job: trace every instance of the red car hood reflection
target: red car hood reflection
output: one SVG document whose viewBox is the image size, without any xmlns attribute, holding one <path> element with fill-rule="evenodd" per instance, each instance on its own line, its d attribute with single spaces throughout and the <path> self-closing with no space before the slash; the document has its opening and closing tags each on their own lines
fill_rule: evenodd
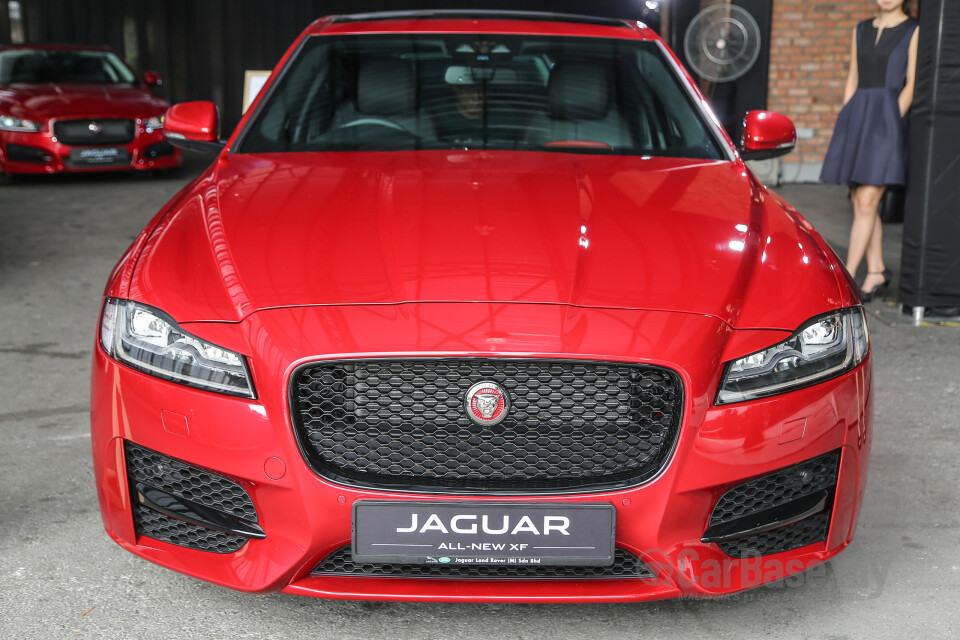
<svg viewBox="0 0 960 640">
<path fill-rule="evenodd" d="M 432 301 L 534 303 L 690 312 L 718 317 L 733 325 L 793 329 L 802 319 L 838 306 L 839 289 L 828 259 L 811 234 L 745 173 L 740 163 L 676 159 L 605 156 L 542 152 L 422 151 L 405 153 L 230 154 L 162 220 L 147 243 L 133 279 L 130 296 L 166 310 L 180 321 L 239 320 L 260 309 L 305 305 L 369 305 Z"/>
<path fill-rule="evenodd" d="M 43 119 L 58 117 L 91 115 L 101 117 L 128 117 L 157 115 L 169 105 L 140 88 L 127 85 L 75 84 L 49 84 L 11 84 L 0 89 L 0 102 L 19 105 L 23 112 L 22 116 Z"/>
</svg>

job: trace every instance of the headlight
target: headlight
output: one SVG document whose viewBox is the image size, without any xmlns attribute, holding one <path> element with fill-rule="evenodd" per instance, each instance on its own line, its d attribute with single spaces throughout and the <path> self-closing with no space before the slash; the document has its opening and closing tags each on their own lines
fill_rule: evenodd
<svg viewBox="0 0 960 640">
<path fill-rule="evenodd" d="M 104 350 L 113 358 L 143 372 L 160 378 L 211 391 L 250 398 L 256 398 L 245 360 L 241 355 L 204 341 L 182 330 L 173 319 L 157 309 L 129 301 L 108 298 L 103 309 L 100 328 L 100 342 Z"/>
<path fill-rule="evenodd" d="M 143 120 L 143 123 L 148 132 L 157 129 L 162 129 L 164 125 L 164 115 L 148 118 Z"/>
<path fill-rule="evenodd" d="M 38 132 L 41 128 L 41 124 L 36 122 L 7 115 L 0 115 L 0 130 L 23 132 Z"/>
<path fill-rule="evenodd" d="M 851 370 L 863 361 L 868 351 L 868 333 L 862 309 L 858 307 L 838 311 L 812 319 L 804 324 L 787 340 L 763 350 L 728 363 L 725 369 L 716 403 L 729 404 L 778 394 L 817 383 Z"/>
</svg>

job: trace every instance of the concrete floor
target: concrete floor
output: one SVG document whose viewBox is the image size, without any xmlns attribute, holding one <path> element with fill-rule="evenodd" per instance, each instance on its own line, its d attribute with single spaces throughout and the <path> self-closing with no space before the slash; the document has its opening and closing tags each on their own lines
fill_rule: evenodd
<svg viewBox="0 0 960 640">
<path fill-rule="evenodd" d="M 799 577 L 722 600 L 613 605 L 491 605 L 334 602 L 282 595 L 247 595 L 199 582 L 134 557 L 110 541 L 102 529 L 93 486 L 87 416 L 89 363 L 102 287 L 114 262 L 153 213 L 202 167 L 204 160 L 192 156 L 182 176 L 173 180 L 121 175 L 31 179 L 0 187 L 0 470 L 0 637 L 7 638 L 493 638 L 872 638 L 955 638 L 960 636 L 960 429 L 960 328 L 898 325 L 895 312 L 877 302 L 870 308 L 876 382 L 876 434 L 869 487 L 856 542 L 833 562 Z M 842 188 L 791 185 L 780 192 L 804 213 L 843 254 L 850 215 Z M 887 246 L 890 267 L 898 271 L 899 227 L 889 226 Z"/>
</svg>

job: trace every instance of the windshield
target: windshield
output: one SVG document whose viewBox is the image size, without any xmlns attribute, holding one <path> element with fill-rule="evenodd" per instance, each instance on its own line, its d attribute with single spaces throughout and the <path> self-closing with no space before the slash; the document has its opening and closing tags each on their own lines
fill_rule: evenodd
<svg viewBox="0 0 960 640">
<path fill-rule="evenodd" d="M 521 149 L 723 159 L 718 143 L 655 44 L 633 40 L 489 34 L 426 34 L 404 35 L 314 36 L 304 44 L 243 134 L 238 152 L 397 150 L 444 148 Z"/>
<path fill-rule="evenodd" d="M 16 83 L 33 84 L 56 83 L 113 84 L 136 84 L 136 77 L 115 53 L 104 51 L 62 50 L 27 50 L 0 51 L 0 85 Z"/>
</svg>

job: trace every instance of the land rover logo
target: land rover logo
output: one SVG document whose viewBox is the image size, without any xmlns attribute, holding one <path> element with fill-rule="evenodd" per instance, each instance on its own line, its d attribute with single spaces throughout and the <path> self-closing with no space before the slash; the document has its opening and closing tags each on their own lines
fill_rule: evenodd
<svg viewBox="0 0 960 640">
<path fill-rule="evenodd" d="M 102 127 L 99 123 L 95 122 L 91 122 L 88 126 L 89 131 L 94 134 L 98 134 L 102 132 Z"/>
<path fill-rule="evenodd" d="M 465 400 L 465 409 L 468 416 L 474 423 L 484 426 L 492 426 L 501 422 L 506 416 L 508 412 L 508 397 L 506 391 L 497 383 L 490 381 L 484 381 L 475 384 L 468 390 Z"/>
</svg>

